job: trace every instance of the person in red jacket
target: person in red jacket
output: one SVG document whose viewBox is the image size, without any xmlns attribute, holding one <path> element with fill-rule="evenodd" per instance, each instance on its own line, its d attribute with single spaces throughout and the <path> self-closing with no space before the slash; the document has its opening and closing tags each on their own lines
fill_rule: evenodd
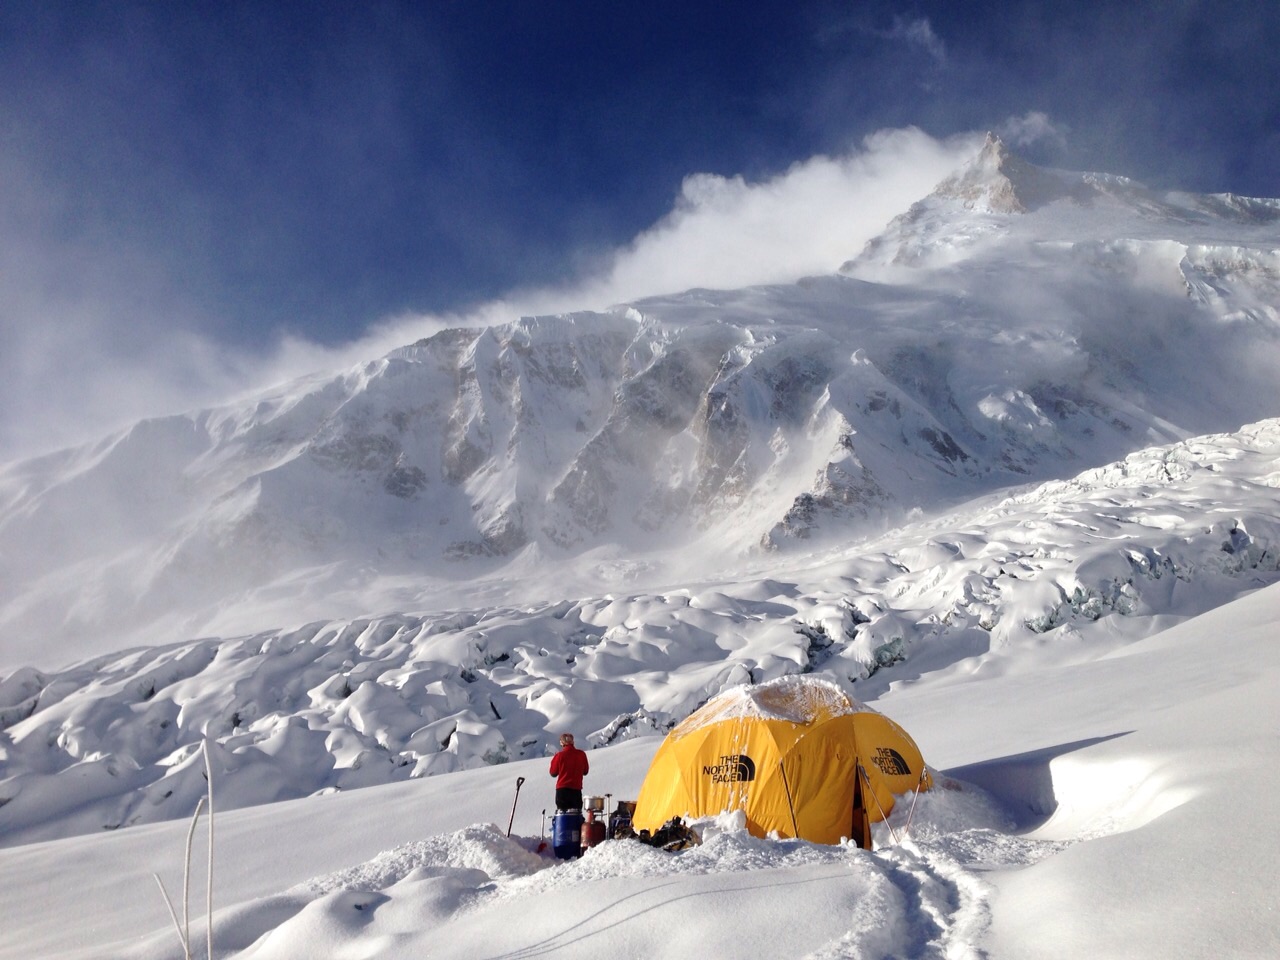
<svg viewBox="0 0 1280 960">
<path fill-rule="evenodd" d="M 589 763 L 586 753 L 574 746 L 574 736 L 568 732 L 560 736 L 561 749 L 552 758 L 550 764 L 550 775 L 556 778 L 555 804 L 558 810 L 581 810 L 583 801 L 582 796 L 583 778 L 589 771 Z"/>
</svg>

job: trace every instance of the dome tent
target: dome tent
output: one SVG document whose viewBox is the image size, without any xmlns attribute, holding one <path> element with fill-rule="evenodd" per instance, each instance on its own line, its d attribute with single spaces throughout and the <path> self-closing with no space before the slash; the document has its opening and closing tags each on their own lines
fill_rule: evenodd
<svg viewBox="0 0 1280 960">
<path fill-rule="evenodd" d="M 870 847 L 869 823 L 883 819 L 893 808 L 895 796 L 932 786 L 920 752 L 909 735 L 892 720 L 848 696 L 835 682 L 813 675 L 785 676 L 759 685 L 734 687 L 721 693 L 672 729 L 655 755 L 641 788 L 633 818 L 635 829 L 654 832 L 671 818 L 712 816 L 725 811 L 744 810 L 749 831 L 758 837 L 771 833 L 834 845 L 846 837 Z"/>
</svg>

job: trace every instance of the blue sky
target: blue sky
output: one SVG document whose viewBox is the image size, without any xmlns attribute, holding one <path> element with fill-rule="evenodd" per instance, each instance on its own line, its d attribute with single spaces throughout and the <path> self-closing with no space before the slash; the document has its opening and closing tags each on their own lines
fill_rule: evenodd
<svg viewBox="0 0 1280 960">
<path fill-rule="evenodd" d="M 816 157 L 856 155 L 875 131 L 915 126 L 934 139 L 997 128 L 1037 163 L 1124 174 L 1157 186 L 1280 197 L 1280 4 L 1217 2 L 1112 3 L 646 2 L 205 3 L 15 2 L 0 9 L 0 351 L 0 457 L 63 441 L 75 428 L 209 398 L 266 373 L 284 338 L 324 348 L 356 340 L 390 315 L 461 313 L 518 289 L 572 288 L 607 270 L 619 251 L 679 209 L 687 176 L 701 172 L 763 184 Z"/>
</svg>

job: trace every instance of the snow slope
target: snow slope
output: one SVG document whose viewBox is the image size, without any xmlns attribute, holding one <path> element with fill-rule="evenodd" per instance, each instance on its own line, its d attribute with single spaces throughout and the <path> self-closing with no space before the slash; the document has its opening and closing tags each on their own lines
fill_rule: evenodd
<svg viewBox="0 0 1280 960">
<path fill-rule="evenodd" d="M 1044 483 L 896 529 L 876 540 L 812 557 L 789 569 L 776 557 L 765 570 L 677 589 L 410 616 L 402 614 L 146 648 L 105 656 L 56 672 L 19 671 L 0 682 L 4 776 L 0 781 L 0 845 L 187 816 L 204 789 L 200 740 L 211 738 L 224 808 L 454 771 L 553 751 L 558 730 L 578 729 L 593 746 L 666 731 L 723 688 L 817 668 L 834 674 L 861 700 L 880 695 L 891 684 L 925 676 L 935 683 L 979 665 L 993 671 L 1032 648 L 1043 663 L 1093 657 L 1182 617 L 1193 616 L 1280 577 L 1280 419 L 1239 431 L 1151 449 L 1067 480 Z"/>
<path fill-rule="evenodd" d="M 1272 826 L 1280 744 L 1275 739 L 1280 658 L 1273 640 L 1280 586 L 1271 586 L 1094 661 L 1043 666 L 1030 648 L 1007 670 L 981 670 L 956 683 L 909 683 L 881 701 L 953 787 L 922 796 L 905 840 L 880 827 L 878 851 L 749 838 L 728 821 L 711 825 L 702 847 L 671 855 L 619 840 L 592 849 L 579 861 L 563 864 L 534 853 L 551 783 L 540 760 L 224 813 L 217 816 L 215 949 L 222 957 L 425 956 L 685 957 L 698 952 L 737 957 L 1272 957 L 1280 946 L 1275 904 L 1280 850 Z M 179 886 L 186 824 L 172 822 L 0 851 L 0 957 L 180 957 L 177 942 L 150 873 L 160 872 L 171 890 Z M 594 751 L 588 789 L 634 797 L 657 740 L 651 738 Z M 510 841 L 504 837 L 516 776 L 527 776 Z M 201 879 L 191 897 L 200 917 L 204 893 Z"/>
<path fill-rule="evenodd" d="M 896 220 L 838 273 L 792 284 L 649 298 L 600 314 L 526 318 L 483 330 L 450 330 L 350 370 L 294 382 L 218 409 L 146 421 L 101 442 L 0 468 L 0 957 L 180 957 L 151 873 L 179 888 L 186 821 L 205 789 L 201 744 L 208 743 L 217 795 L 217 956 L 1019 957 L 1276 956 L 1277 844 L 1269 830 L 1277 757 L 1275 626 L 1280 610 L 1280 201 L 1153 192 L 1124 178 L 1032 168 L 992 138 L 972 161 Z M 908 729 L 945 786 L 921 798 L 906 840 L 903 803 L 875 852 L 747 837 L 730 816 L 704 825 L 704 845 L 676 856 L 615 842 L 564 865 L 537 854 L 547 749 L 565 728 L 593 747 L 590 789 L 634 798 L 660 735 L 725 687 L 817 670 Z M 502 830 L 517 775 L 529 777 L 511 839 Z"/>
</svg>

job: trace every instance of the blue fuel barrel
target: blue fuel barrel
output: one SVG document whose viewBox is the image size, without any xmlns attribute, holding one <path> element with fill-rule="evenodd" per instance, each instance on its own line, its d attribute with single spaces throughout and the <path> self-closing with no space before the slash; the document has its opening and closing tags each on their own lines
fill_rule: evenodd
<svg viewBox="0 0 1280 960">
<path fill-rule="evenodd" d="M 558 811 L 553 819 L 553 851 L 558 859 L 569 859 L 577 857 L 581 854 L 581 836 L 583 817 L 580 811 Z"/>
</svg>

